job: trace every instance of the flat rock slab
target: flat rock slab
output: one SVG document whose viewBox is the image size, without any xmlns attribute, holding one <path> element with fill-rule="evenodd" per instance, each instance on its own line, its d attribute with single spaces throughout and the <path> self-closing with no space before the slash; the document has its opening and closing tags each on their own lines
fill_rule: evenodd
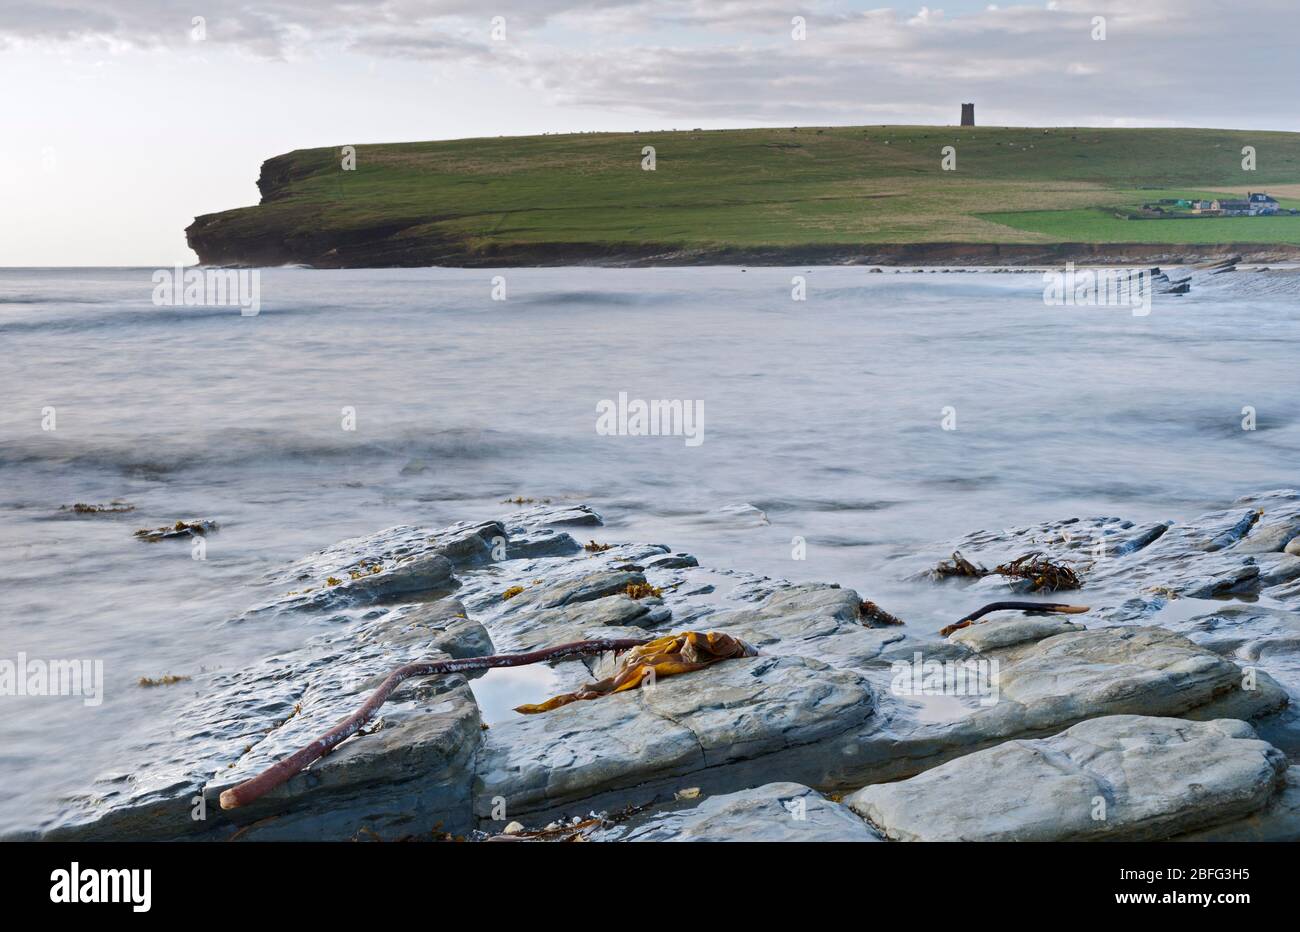
<svg viewBox="0 0 1300 932">
<path fill-rule="evenodd" d="M 1030 724 L 1125 712 L 1157 715 L 1177 714 L 1242 690 L 1242 671 L 1235 664 L 1164 628 L 1136 626 L 1064 633 L 1039 641 L 1016 661 L 1001 669 L 998 684 L 1002 697 L 1024 707 Z"/>
<path fill-rule="evenodd" d="M 671 621 L 671 613 L 659 600 L 650 598 L 635 600 L 620 594 L 571 605 L 502 616 L 492 624 L 496 639 L 504 651 L 522 652 L 594 637 L 596 631 L 613 627 L 631 627 L 639 629 L 633 636 L 650 636 L 644 631 Z"/>
<path fill-rule="evenodd" d="M 238 837 L 245 840 L 337 840 L 361 836 L 389 840 L 428 836 L 437 827 L 445 831 L 465 831 L 473 824 L 470 809 L 470 764 L 482 734 L 478 707 L 469 688 L 462 683 L 443 693 L 429 685 L 403 700 L 386 704 L 380 718 L 368 725 L 364 735 L 351 739 L 253 804 L 223 815 L 243 827 Z M 231 771 L 218 773 L 203 789 L 210 811 L 217 808 L 220 792 L 258 773 L 272 758 L 251 754 Z M 293 739 L 302 745 L 311 740 L 319 727 L 312 727 Z"/>
<path fill-rule="evenodd" d="M 510 818 L 569 802 L 816 743 L 860 724 L 874 712 L 874 694 L 864 677 L 805 658 L 761 656 L 723 661 L 705 669 L 661 680 L 655 686 L 576 703 L 492 727 L 478 756 L 474 806 L 481 818 L 489 818 L 502 800 Z"/>
<path fill-rule="evenodd" d="M 777 782 L 733 793 L 710 797 L 693 807 L 670 812 L 658 812 L 646 818 L 597 832 L 588 838 L 592 841 L 745 842 L 881 842 L 881 837 L 845 806 L 831 801 L 809 787 L 797 783 Z"/>
<path fill-rule="evenodd" d="M 861 598 L 855 591 L 825 584 L 814 583 L 782 587 L 763 592 L 759 604 L 716 613 L 699 620 L 702 626 L 739 637 L 763 651 L 769 648 L 782 654 L 806 656 L 849 669 L 861 669 L 879 660 L 886 648 L 904 640 L 906 634 L 897 627 L 867 628 L 857 613 Z"/>
<path fill-rule="evenodd" d="M 542 584 L 528 588 L 506 601 L 504 611 L 515 612 L 531 608 L 542 609 L 555 608 L 590 601 L 625 592 L 629 585 L 637 584 L 644 585 L 647 581 L 642 573 L 616 570 L 607 570 L 593 573 L 572 579 L 567 579 L 556 583 Z"/>
<path fill-rule="evenodd" d="M 1084 626 L 1061 617 L 1048 615 L 999 618 L 979 622 L 953 632 L 949 637 L 951 641 L 961 644 L 977 652 L 985 652 L 1041 640 L 1054 635 L 1074 631 L 1084 630 Z"/>
<path fill-rule="evenodd" d="M 982 681 L 968 678 L 967 685 L 994 684 L 986 695 L 953 697 L 952 703 L 965 706 L 948 718 L 932 719 L 918 713 L 918 701 L 898 689 L 917 685 L 906 676 L 881 694 L 878 714 L 849 736 L 832 740 L 841 750 L 823 755 L 838 766 L 819 779 L 800 777 L 816 786 L 859 786 L 912 775 L 965 754 L 1017 737 L 1030 738 L 1051 734 L 1089 719 L 1117 715 L 1179 716 L 1200 720 L 1230 717 L 1250 720 L 1286 706 L 1287 694 L 1263 671 L 1246 672 L 1227 659 L 1171 631 L 1149 627 L 1117 627 L 1057 634 L 1038 642 L 994 651 L 990 657 L 969 652 L 954 663 L 986 662 Z"/>
<path fill-rule="evenodd" d="M 74 797 L 41 837 L 51 840 L 158 840 L 215 833 L 268 817 L 285 817 L 282 836 L 296 839 L 343 838 L 378 824 L 395 831 L 412 814 L 469 827 L 470 761 L 481 737 L 477 704 L 461 676 L 414 679 L 403 684 L 365 734 L 352 737 L 320 762 L 254 805 L 224 813 L 216 802 L 219 793 L 301 747 L 358 707 L 394 667 L 413 660 L 490 653 L 493 646 L 481 624 L 460 617 L 461 605 L 453 599 L 445 604 L 371 612 L 310 640 L 302 647 L 239 670 L 222 671 L 197 681 L 195 697 L 181 704 L 172 718 L 150 725 L 134 736 L 128 750 L 135 764 L 130 771 L 103 774 L 86 793 Z M 206 799 L 206 818 L 191 818 L 198 797 Z M 306 813 L 291 831 L 289 815 Z"/>
<path fill-rule="evenodd" d="M 892 839 L 911 841 L 1047 841 L 1160 839 L 1205 826 L 1241 819 L 1265 807 L 1280 790 L 1286 768 L 1284 754 L 1254 734 L 1245 722 L 1227 719 L 1204 722 L 1127 715 L 1090 719 L 1048 739 L 1014 740 L 957 759 L 902 782 L 869 786 L 848 797 L 847 804 Z"/>
</svg>

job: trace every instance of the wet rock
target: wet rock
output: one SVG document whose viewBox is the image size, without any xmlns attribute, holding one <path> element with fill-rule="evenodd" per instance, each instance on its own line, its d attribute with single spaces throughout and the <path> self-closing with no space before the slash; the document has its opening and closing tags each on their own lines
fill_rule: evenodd
<svg viewBox="0 0 1300 932">
<path fill-rule="evenodd" d="M 1300 614 L 1267 605 L 1230 605 L 1177 622 L 1176 629 L 1198 644 L 1223 656 L 1235 659 L 1241 665 L 1252 669 L 1263 663 L 1280 682 L 1291 684 L 1300 682 Z"/>
<path fill-rule="evenodd" d="M 516 527 L 537 529 L 549 527 L 591 527 L 604 525 L 600 515 L 592 509 L 584 505 L 558 505 L 544 504 L 515 513 L 504 519 L 503 523 L 512 530 Z"/>
<path fill-rule="evenodd" d="M 507 614 L 494 624 L 504 648 L 512 652 L 532 651 L 544 646 L 608 636 L 610 629 L 616 628 L 632 632 L 620 636 L 643 636 L 647 629 L 658 627 L 671 621 L 671 612 L 658 600 L 647 599 L 635 600 L 621 594 L 559 607 L 518 614 Z"/>
<path fill-rule="evenodd" d="M 554 583 L 545 583 L 525 590 L 509 600 L 508 610 L 517 611 L 529 608 L 546 609 L 595 600 L 624 592 L 633 584 L 646 585 L 646 579 L 642 573 L 612 570 L 594 573 Z"/>
<path fill-rule="evenodd" d="M 392 569 L 345 580 L 335 587 L 336 594 L 349 596 L 365 602 L 376 602 L 388 597 L 432 591 L 448 586 L 452 580 L 452 562 L 440 554 L 425 554 L 400 560 Z"/>
<path fill-rule="evenodd" d="M 1019 617 L 1001 618 L 986 620 L 956 631 L 949 636 L 951 640 L 978 652 L 982 652 L 1037 641 L 1061 633 L 1084 630 L 1084 626 L 1057 615 L 1035 616 L 1026 615 Z"/>
<path fill-rule="evenodd" d="M 905 781 L 867 787 L 847 798 L 848 805 L 892 839 L 914 841 L 1036 841 L 1161 839 L 1197 828 L 1238 819 L 1263 809 L 1278 793 L 1287 764 L 1281 751 L 1258 739 L 1249 725 L 1232 719 L 1199 722 L 1142 716 L 1112 716 L 1083 722 L 1053 737 L 1035 740 L 1014 740 L 960 758 Z"/>
<path fill-rule="evenodd" d="M 493 559 L 492 549 L 494 544 L 504 545 L 506 541 L 506 530 L 500 522 L 491 521 L 475 524 L 459 524 L 435 533 L 427 541 L 430 550 L 444 557 L 457 567 L 472 565 L 487 562 Z"/>
<path fill-rule="evenodd" d="M 699 565 L 697 558 L 689 554 L 677 553 L 679 554 L 670 554 L 655 558 L 646 563 L 646 569 L 679 569 L 695 567 Z"/>
<path fill-rule="evenodd" d="M 1284 553 L 1278 554 L 1262 554 L 1255 558 L 1259 567 L 1259 582 L 1262 587 L 1267 588 L 1280 587 L 1295 580 L 1300 577 L 1300 557 Z"/>
<path fill-rule="evenodd" d="M 1262 808 L 1240 819 L 1179 835 L 1171 839 L 1175 841 L 1212 842 L 1228 841 L 1233 842 L 1300 842 L 1300 773 L 1294 768 L 1288 768 L 1282 789 Z"/>
<path fill-rule="evenodd" d="M 496 652 L 493 642 L 486 628 L 479 621 L 467 619 L 465 606 L 458 599 L 444 599 L 436 602 L 420 604 L 395 612 L 380 636 L 384 643 L 393 645 L 420 644 L 430 651 L 439 651 L 458 659 L 467 657 L 486 656 Z"/>
<path fill-rule="evenodd" d="M 1235 664 L 1166 629 L 1153 627 L 1125 627 L 1063 633 L 1039 642 L 1001 669 L 998 681 L 1002 701 L 988 715 L 1021 720 L 1021 730 L 1054 726 L 1088 717 L 1126 713 L 1151 715 L 1208 714 L 1207 707 L 1238 701 L 1258 715 L 1284 706 L 1286 697 L 1271 680 L 1250 691 L 1243 690 L 1243 673 Z"/>
<path fill-rule="evenodd" d="M 245 614 L 244 618 L 286 610 L 318 611 L 423 598 L 452 590 L 460 584 L 453 575 L 453 563 L 447 552 L 463 563 L 472 563 L 491 549 L 476 529 L 490 526 L 459 525 L 440 533 L 409 526 L 394 527 L 363 537 L 348 539 L 296 562 L 268 579 L 272 585 L 290 590 Z"/>
<path fill-rule="evenodd" d="M 830 741 L 838 748 L 823 755 L 834 767 L 804 782 L 825 787 L 854 787 L 913 775 L 959 756 L 1014 738 L 1051 734 L 1085 720 L 1117 714 L 1172 715 L 1199 720 L 1227 717 L 1253 719 L 1285 707 L 1287 693 L 1263 670 L 1242 671 L 1236 664 L 1174 633 L 1160 628 L 1126 627 L 1069 632 L 980 654 L 951 643 L 962 655 L 941 658 L 928 651 L 921 658 L 955 661 L 968 667 L 967 685 L 985 685 L 983 692 L 969 687 L 962 695 L 928 697 L 899 689 L 910 685 L 907 676 L 880 692 L 878 712 L 854 733 Z M 941 702 L 945 714 L 935 715 L 934 702 Z M 989 665 L 971 670 L 972 660 Z"/>
<path fill-rule="evenodd" d="M 544 557 L 566 556 L 581 551 L 581 545 L 568 533 L 547 528 L 539 529 L 521 529 L 511 536 L 506 545 L 506 558 L 511 560 Z"/>
<path fill-rule="evenodd" d="M 1293 539 L 1287 543 L 1284 549 L 1285 553 L 1296 556 L 1300 556 L 1300 539 Z"/>
<path fill-rule="evenodd" d="M 840 667 L 859 668 L 878 660 L 886 647 L 903 641 L 906 635 L 897 628 L 867 628 L 859 617 L 860 596 L 854 591 L 824 584 L 813 583 L 775 588 L 758 606 L 722 611 L 708 617 L 706 623 L 716 630 L 722 630 L 746 640 L 761 651 L 779 646 L 781 654 L 809 656 Z"/>
<path fill-rule="evenodd" d="M 190 521 L 178 520 L 174 524 L 151 529 L 142 529 L 135 531 L 133 536 L 142 541 L 152 543 L 161 541 L 181 538 L 204 537 L 208 534 L 218 530 L 219 526 L 216 521 L 204 519 Z M 76 508 L 85 506 L 73 506 Z"/>
<path fill-rule="evenodd" d="M 510 817 L 635 787 L 653 796 L 647 784 L 672 779 L 674 790 L 682 784 L 674 778 L 795 748 L 803 749 L 863 722 L 874 710 L 873 690 L 861 676 L 802 657 L 757 657 L 725 661 L 706 669 L 663 680 L 654 686 L 564 706 L 553 711 L 493 726 L 478 757 L 474 805 L 481 818 L 491 816 L 494 799 L 503 798 Z"/>
<path fill-rule="evenodd" d="M 883 840 L 847 807 L 831 801 L 808 787 L 795 783 L 781 782 L 710 798 L 691 808 L 657 813 L 645 818 L 594 833 L 588 840 L 637 842 L 656 841 L 689 842 L 763 841 L 780 842 L 830 841 L 839 842 L 869 842 Z"/>
<path fill-rule="evenodd" d="M 931 567 L 957 549 L 971 560 L 991 566 L 1031 551 L 1040 551 L 1047 559 L 1081 568 L 1087 602 L 1099 611 L 1110 609 L 1144 591 L 1157 589 L 1182 598 L 1216 598 L 1234 594 L 1269 595 L 1292 601 L 1298 597 L 1284 584 L 1262 577 L 1254 556 L 1262 552 L 1275 552 L 1291 527 L 1300 526 L 1300 492 L 1285 489 L 1244 497 L 1230 507 L 1183 522 L 1168 522 L 1139 526 L 1116 517 L 1074 518 L 1000 531 L 979 531 L 932 548 L 918 568 Z M 996 591 L 1002 587 L 991 577 L 971 587 Z"/>
<path fill-rule="evenodd" d="M 1300 507 L 1298 493 L 1279 492 L 1253 498 L 1186 525 L 1139 525 L 1116 518 L 1074 519 L 1019 530 L 971 534 L 960 545 L 990 566 L 1033 549 L 1084 567 L 1088 631 L 1058 616 L 991 619 L 937 643 L 931 631 L 864 626 L 857 592 L 822 583 L 797 584 L 730 569 L 704 569 L 664 545 L 628 542 L 589 554 L 552 522 L 600 522 L 594 511 L 574 505 L 532 507 L 494 522 L 464 523 L 437 530 L 403 526 L 342 542 L 267 578 L 273 587 L 322 589 L 270 601 L 276 625 L 312 609 L 319 634 L 297 649 L 243 669 L 195 677 L 195 697 L 131 739 L 128 767 L 108 775 L 47 830 L 50 838 L 169 838 L 178 836 L 292 838 L 351 837 L 361 828 L 389 837 L 487 825 L 500 799 L 510 818 L 528 822 L 623 805 L 668 802 L 684 786 L 699 787 L 708 799 L 781 779 L 834 790 L 901 778 L 1008 739 L 1044 737 L 1088 719 L 1117 714 L 1178 715 L 1198 720 L 1260 716 L 1286 703 L 1285 693 L 1261 666 L 1300 674 L 1299 642 L 1286 601 L 1299 582 L 1291 555 L 1237 552 L 1243 542 Z M 299 747 L 354 709 L 392 668 L 412 660 L 524 650 L 595 636 L 648 637 L 675 629 L 722 631 L 754 644 L 761 654 L 664 680 L 655 686 L 481 727 L 464 677 L 432 677 L 404 684 L 371 728 L 253 807 L 225 814 L 215 807 L 216 792 Z M 893 665 L 924 658 L 996 663 L 996 696 L 926 697 L 893 693 Z M 1205 603 L 1205 612 L 1187 613 L 1189 591 L 1217 591 L 1224 582 L 1265 592 L 1268 613 L 1236 617 L 1240 603 Z M 547 696 L 606 673 L 614 658 L 607 655 L 557 663 L 544 672 Z M 628 598 L 628 584 L 646 584 L 646 574 L 664 589 L 661 597 Z M 206 823 L 189 819 L 195 797 L 210 800 Z M 518 585 L 524 591 L 504 602 L 501 593 Z M 1110 557 L 1096 559 L 1098 535 Z M 1180 625 L 1182 636 L 1152 624 Z"/>
<path fill-rule="evenodd" d="M 426 833 L 440 822 L 443 831 L 466 831 L 470 826 L 470 763 L 482 735 L 478 707 L 468 687 L 461 685 L 448 692 L 385 705 L 380 720 L 366 727 L 364 734 L 341 743 L 334 751 L 248 807 L 222 813 L 233 822 L 247 827 L 241 836 L 250 840 L 304 840 L 349 838 L 362 828 L 383 838 L 394 839 Z M 268 754 L 250 753 L 234 768 L 217 774 L 203 789 L 210 810 L 218 808 L 219 793 L 257 774 L 283 752 Z M 307 744 L 319 727 L 295 735 L 292 744 Z"/>
<path fill-rule="evenodd" d="M 1286 517 L 1273 522 L 1265 516 L 1245 539 L 1241 540 L 1234 548 L 1235 552 L 1247 554 L 1273 553 L 1282 552 L 1291 541 L 1300 537 L 1300 520 Z"/>
<path fill-rule="evenodd" d="M 306 839 L 351 837 L 362 826 L 387 835 L 416 830 L 406 817 L 432 817 L 463 830 L 471 826 L 469 799 L 470 760 L 481 738 L 477 706 L 461 676 L 423 678 L 406 681 L 363 735 L 354 736 L 305 772 L 253 806 L 226 812 L 217 804 L 218 793 L 304 745 L 358 707 L 385 676 L 402 663 L 492 650 L 481 624 L 456 617 L 459 602 L 367 614 L 309 640 L 303 647 L 243 668 L 196 678 L 195 697 L 181 704 L 170 718 L 140 729 L 127 748 L 130 771 L 106 774 L 68 804 L 57 819 L 42 828 L 41 837 L 53 840 L 158 840 L 228 833 L 259 818 L 276 818 L 255 831 L 264 837 Z M 201 798 L 204 818 L 192 817 Z"/>
</svg>

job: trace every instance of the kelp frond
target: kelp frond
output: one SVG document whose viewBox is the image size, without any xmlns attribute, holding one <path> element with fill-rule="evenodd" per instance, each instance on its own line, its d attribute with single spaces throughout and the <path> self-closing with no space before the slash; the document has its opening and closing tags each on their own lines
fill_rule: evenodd
<svg viewBox="0 0 1300 932">
<path fill-rule="evenodd" d="M 1082 586 L 1082 579 L 1072 568 L 1064 564 L 1053 563 L 1037 552 L 1025 555 L 996 567 L 993 572 L 1001 576 L 1024 580 L 1029 583 L 1028 591 L 1036 592 L 1040 591 L 1047 592 L 1078 589 Z"/>
<path fill-rule="evenodd" d="M 949 561 L 942 561 L 930 572 L 934 578 L 943 579 L 955 577 L 968 578 L 982 578 L 988 575 L 990 571 L 973 563 L 962 556 L 959 551 L 954 551 Z"/>
</svg>

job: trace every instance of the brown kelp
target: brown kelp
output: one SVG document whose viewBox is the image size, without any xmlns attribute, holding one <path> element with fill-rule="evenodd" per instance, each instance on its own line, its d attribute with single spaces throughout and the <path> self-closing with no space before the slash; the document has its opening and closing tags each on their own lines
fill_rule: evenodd
<svg viewBox="0 0 1300 932">
<path fill-rule="evenodd" d="M 1032 552 L 996 567 L 993 572 L 1001 576 L 1024 580 L 1028 583 L 1027 591 L 1036 592 L 1040 591 L 1049 592 L 1078 589 L 1082 586 L 1082 579 L 1072 568 L 1064 564 L 1051 562 L 1038 552 Z"/>
<path fill-rule="evenodd" d="M 865 600 L 858 605 L 858 615 L 869 627 L 890 626 L 900 626 L 906 624 L 903 620 L 881 608 L 876 602 Z"/>
<path fill-rule="evenodd" d="M 586 685 L 574 692 L 560 695 L 539 704 L 517 706 L 514 711 L 524 714 L 534 714 L 548 711 L 573 702 L 593 699 L 619 692 L 639 688 L 647 679 L 671 676 L 701 669 L 723 660 L 756 655 L 756 650 L 744 641 L 725 634 L 715 633 L 683 632 L 658 638 L 631 649 L 623 658 L 615 675 Z"/>
<path fill-rule="evenodd" d="M 963 557 L 959 551 L 954 551 L 949 561 L 942 561 L 930 572 L 934 578 L 943 579 L 955 577 L 970 578 L 982 578 L 990 573 L 987 569 L 972 562 Z"/>
</svg>

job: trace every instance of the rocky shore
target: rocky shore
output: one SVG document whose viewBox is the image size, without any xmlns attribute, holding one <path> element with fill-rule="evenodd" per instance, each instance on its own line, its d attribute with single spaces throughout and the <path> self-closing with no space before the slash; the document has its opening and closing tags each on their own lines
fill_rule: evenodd
<svg viewBox="0 0 1300 932">
<path fill-rule="evenodd" d="M 1070 518 L 1026 528 L 977 532 L 914 555 L 903 571 L 919 574 L 955 551 L 990 566 L 1031 551 L 1080 568 L 1085 582 L 1069 599 L 1091 608 L 1074 616 L 999 614 L 943 638 L 919 623 L 874 627 L 862 594 L 828 583 L 798 584 L 707 566 L 665 545 L 604 540 L 606 550 L 579 543 L 601 537 L 601 517 L 585 505 L 533 506 L 497 519 L 436 529 L 402 526 L 336 544 L 265 580 L 279 594 L 228 622 L 237 631 L 311 612 L 329 625 L 301 647 L 244 669 L 195 677 L 196 695 L 134 736 L 120 772 L 104 774 L 54 821 L 21 836 L 48 840 L 570 838 L 598 841 L 1300 839 L 1300 788 L 1287 763 L 1298 751 L 1291 701 L 1300 685 L 1300 491 L 1282 490 L 1252 496 L 1191 520 L 1139 525 L 1116 517 Z M 488 723 L 476 697 L 501 670 L 476 680 L 458 674 L 407 681 L 361 732 L 251 806 L 222 811 L 218 797 L 351 714 L 394 667 L 420 659 L 512 653 L 580 639 L 648 636 L 687 630 L 723 632 L 745 640 L 759 652 L 625 692 Z M 992 692 L 900 689 L 900 672 L 928 662 L 990 670 Z M 535 703 L 611 672 L 612 656 L 559 662 L 525 685 Z M 1006 579 L 929 581 L 952 592 L 953 616 L 1008 595 Z"/>
</svg>

